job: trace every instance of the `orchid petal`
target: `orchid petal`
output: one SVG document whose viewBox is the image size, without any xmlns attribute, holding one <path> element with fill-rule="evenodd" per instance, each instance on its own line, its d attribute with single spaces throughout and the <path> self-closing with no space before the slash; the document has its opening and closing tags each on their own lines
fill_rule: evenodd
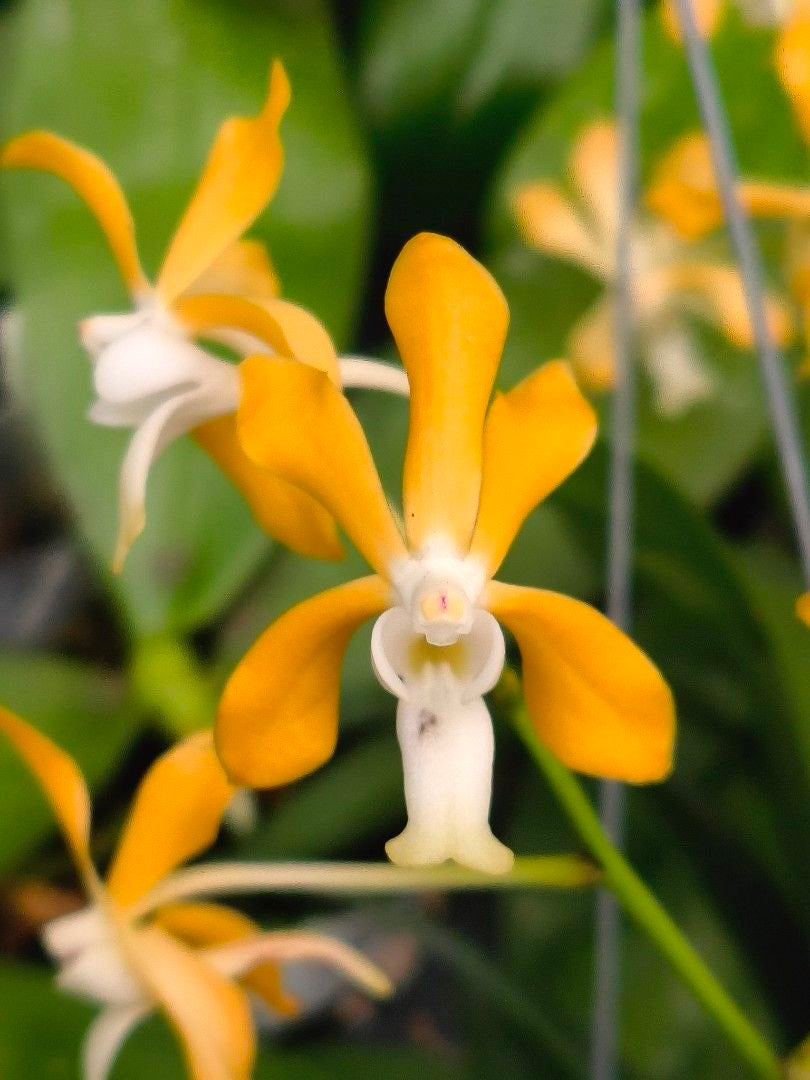
<svg viewBox="0 0 810 1080">
<path fill-rule="evenodd" d="M 73 143 L 45 131 L 33 131 L 12 140 L 0 151 L 0 167 L 35 169 L 48 172 L 65 181 L 86 204 L 95 217 L 106 237 L 123 280 L 132 295 L 146 294 L 150 287 L 141 267 L 136 247 L 134 225 L 126 199 L 116 179 L 104 163 L 95 155 Z"/>
<path fill-rule="evenodd" d="M 194 429 L 193 437 L 225 473 L 242 494 L 261 528 L 288 548 L 306 557 L 324 559 L 338 559 L 344 554 L 334 520 L 319 502 L 302 489 L 258 466 L 245 454 L 239 441 L 235 415 L 229 415 L 210 420 Z"/>
<path fill-rule="evenodd" d="M 74 760 L 45 736 L 8 710 L 0 707 L 0 731 L 9 741 L 35 778 L 54 813 L 85 887 L 92 894 L 98 889 L 98 878 L 91 859 L 89 844 L 91 813 L 89 791 Z"/>
<path fill-rule="evenodd" d="M 698 132 L 680 138 L 658 162 L 645 195 L 645 203 L 652 212 L 668 221 L 681 236 L 688 240 L 696 240 L 719 226 L 723 221 L 722 207 L 717 190 L 710 146 L 706 136 Z"/>
<path fill-rule="evenodd" d="M 492 582 L 489 588 L 488 608 L 514 634 L 521 652 L 527 708 L 540 737 L 567 766 L 582 772 L 637 783 L 662 780 L 671 770 L 675 715 L 672 695 L 660 672 L 644 653 L 608 619 L 586 604 L 555 593 Z"/>
<path fill-rule="evenodd" d="M 187 738 L 164 754 L 152 765 L 140 785 L 108 876 L 108 888 L 111 896 L 122 906 L 132 905 L 175 867 L 203 851 L 214 842 L 223 813 L 233 793 L 215 754 L 210 732 L 199 732 Z"/>
<path fill-rule="evenodd" d="M 241 363 L 242 393 L 237 419 L 238 438 L 246 454 L 258 465 L 281 476 L 320 501 L 337 520 L 373 568 L 386 575 L 393 562 L 407 555 L 394 518 L 389 508 L 363 430 L 348 401 L 323 372 L 284 358 L 253 356 Z"/>
<path fill-rule="evenodd" d="M 154 923 L 172 936 L 195 949 L 241 942 L 244 938 L 254 942 L 262 936 L 261 928 L 244 914 L 231 908 L 215 904 L 194 902 L 187 904 L 175 904 L 162 908 L 153 919 Z M 274 1012 L 284 1016 L 295 1016 L 299 1010 L 296 999 L 284 991 L 279 965 L 260 957 L 240 968 L 223 973 L 238 977 L 244 987 L 259 997 Z"/>
<path fill-rule="evenodd" d="M 808 65 L 808 54 L 810 50 L 810 12 L 805 4 L 797 3 L 791 16 L 779 35 L 774 56 L 775 66 L 780 80 L 791 102 L 805 139 L 810 138 L 810 65 Z"/>
<path fill-rule="evenodd" d="M 266 965 L 267 961 L 318 962 L 333 968 L 367 993 L 380 998 L 389 996 L 393 991 L 391 981 L 384 971 L 365 957 L 361 952 L 336 938 L 315 932 L 281 931 L 261 934 L 251 939 L 240 940 L 206 952 L 206 960 L 230 978 L 239 978 L 247 987 L 257 965 Z"/>
<path fill-rule="evenodd" d="M 795 610 L 796 616 L 807 625 L 810 626 L 810 592 L 805 592 L 796 600 Z"/>
<path fill-rule="evenodd" d="M 484 418 L 506 335 L 509 317 L 507 305 L 499 287 L 485 268 L 450 238 L 424 232 L 409 240 L 393 265 L 385 297 L 385 312 L 406 370 L 411 389 L 410 420 L 403 475 L 403 499 L 406 531 L 411 548 L 418 549 L 436 536 L 448 539 L 463 553 L 467 551 L 475 520 L 481 483 L 481 449 Z"/>
<path fill-rule="evenodd" d="M 754 345 L 754 334 L 742 277 L 734 267 L 700 262 L 682 262 L 667 269 L 666 275 L 673 293 L 680 294 L 682 301 L 692 306 L 719 329 L 739 349 L 752 349 Z M 770 293 L 766 298 L 766 313 L 773 340 L 780 346 L 787 345 L 793 336 L 793 324 L 788 305 Z"/>
<path fill-rule="evenodd" d="M 619 168 L 618 134 L 616 125 L 608 121 L 592 123 L 581 131 L 573 145 L 568 165 L 572 184 L 587 208 L 603 239 L 611 243 L 615 237 L 619 213 L 617 180 Z"/>
<path fill-rule="evenodd" d="M 122 1045 L 130 1033 L 149 1014 L 150 1006 L 134 1004 L 130 1005 L 106 1007 L 93 1021 L 85 1037 L 82 1052 L 82 1070 L 83 1080 L 107 1080 L 108 1076 Z"/>
<path fill-rule="evenodd" d="M 508 393 L 496 395 L 488 411 L 484 430 L 483 469 L 480 503 L 470 554 L 484 559 L 489 575 L 494 574 L 527 515 L 578 466 L 591 449 L 598 428 L 594 411 L 580 392 L 567 366 L 561 362 L 550 362 L 538 369 Z"/>
<path fill-rule="evenodd" d="M 605 392 L 613 387 L 615 375 L 615 306 L 611 294 L 606 294 L 595 301 L 578 320 L 572 329 L 567 342 L 567 354 L 582 383 L 595 392 Z"/>
<path fill-rule="evenodd" d="M 727 6 L 726 0 L 691 0 L 693 15 L 698 31 L 704 37 L 710 38 L 714 36 Z M 661 14 L 666 32 L 673 41 L 680 43 L 681 39 L 680 20 L 677 11 L 677 5 L 676 0 L 663 0 L 661 7 Z"/>
<path fill-rule="evenodd" d="M 209 267 L 201 274 L 185 292 L 185 296 L 201 294 L 222 294 L 248 297 L 256 301 L 270 299 L 280 294 L 281 286 L 264 243 L 256 239 L 249 238 L 240 240 L 225 248 Z"/>
<path fill-rule="evenodd" d="M 371 576 L 328 590 L 290 609 L 268 628 L 247 653 L 227 683 L 219 707 L 215 734 L 217 748 L 226 771 L 234 782 L 249 787 L 270 787 L 290 782 L 322 765 L 334 752 L 337 735 L 340 671 L 345 650 L 353 633 L 363 622 L 382 611 L 389 604 L 388 586 L 379 577 Z"/>
<path fill-rule="evenodd" d="M 255 1037 L 249 1005 L 244 992 L 237 986 L 227 981 L 199 956 L 154 926 L 133 933 L 130 948 L 131 958 L 141 977 L 179 1035 L 192 1080 L 250 1080 L 255 1055 Z"/>
<path fill-rule="evenodd" d="M 536 183 L 524 186 L 516 194 L 514 202 L 518 225 L 523 238 L 539 251 L 583 266 L 602 279 L 609 274 L 610 266 L 605 250 L 593 230 L 571 203 L 555 186 L 549 183 Z"/>
<path fill-rule="evenodd" d="M 233 411 L 235 400 L 231 379 L 236 377 L 236 370 L 223 361 L 221 386 L 211 384 L 191 388 L 167 399 L 157 406 L 135 431 L 123 461 L 119 478 L 119 528 L 113 564 L 114 571 L 120 572 L 130 547 L 145 527 L 145 504 L 148 475 L 154 461 L 173 440 L 220 413 Z"/>
<path fill-rule="evenodd" d="M 231 118 L 220 127 L 196 190 L 170 245 L 159 274 L 156 289 L 165 303 L 171 304 L 208 269 L 252 223 L 272 197 L 278 185 L 283 165 L 283 150 L 279 134 L 279 124 L 290 100 L 290 86 L 280 61 L 274 61 L 271 68 L 268 94 L 260 115 L 252 118 Z"/>
</svg>

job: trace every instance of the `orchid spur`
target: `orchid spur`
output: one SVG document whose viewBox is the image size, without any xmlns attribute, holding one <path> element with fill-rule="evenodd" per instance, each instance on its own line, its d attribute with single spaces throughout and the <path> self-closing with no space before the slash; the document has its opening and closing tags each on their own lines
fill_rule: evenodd
<svg viewBox="0 0 810 1080">
<path fill-rule="evenodd" d="M 155 457 L 178 436 L 189 431 L 242 491 L 262 527 L 286 545 L 308 556 L 334 558 L 342 554 L 333 522 L 323 509 L 302 491 L 252 465 L 238 447 L 233 418 L 241 394 L 238 368 L 201 347 L 200 338 L 226 345 L 238 354 L 266 352 L 292 357 L 325 370 L 336 382 L 408 393 L 404 375 L 387 365 L 349 359 L 341 365 L 326 330 L 308 311 L 278 297 L 279 284 L 262 243 L 242 237 L 273 196 L 281 176 L 284 155 L 278 129 L 290 99 L 290 86 L 280 61 L 271 66 L 268 93 L 260 114 L 252 118 L 230 118 L 219 129 L 195 192 L 172 239 L 154 284 L 145 277 L 136 247 L 134 223 L 123 192 L 107 166 L 90 152 L 51 133 L 36 130 L 11 140 L 0 152 L 1 167 L 45 170 L 67 182 L 85 202 L 103 230 L 134 306 L 132 312 L 92 316 L 80 324 L 80 338 L 91 358 L 97 399 L 89 417 L 101 425 L 136 428 L 122 465 L 119 484 L 119 531 L 113 567 L 120 570 L 129 547 L 144 527 L 147 477 Z"/>
<path fill-rule="evenodd" d="M 87 894 L 88 906 L 45 924 L 42 943 L 59 966 L 58 986 L 104 1007 L 87 1034 L 83 1050 L 83 1080 L 105 1080 L 128 1033 L 154 1009 L 163 1011 L 180 1039 L 192 1080 L 247 1080 L 252 1074 L 256 1040 L 248 994 L 282 1015 L 295 1015 L 297 1004 L 283 989 L 278 961 L 308 959 L 334 966 L 366 991 L 381 997 L 391 991 L 387 976 L 363 956 L 340 941 L 313 932 L 265 932 L 239 911 L 208 902 L 187 901 L 164 904 L 150 900 L 153 889 L 172 889 L 173 870 L 213 844 L 223 812 L 233 794 L 214 753 L 210 733 L 196 733 L 158 758 L 142 781 L 104 883 L 90 856 L 90 802 L 86 785 L 74 761 L 44 735 L 5 709 L 0 708 L 0 729 L 34 775 L 57 818 Z M 217 885 L 216 873 L 210 873 L 209 888 Z"/>
<path fill-rule="evenodd" d="M 596 436 L 596 418 L 563 363 L 549 362 L 508 392 L 489 400 L 507 330 L 508 308 L 498 286 L 485 269 L 451 239 L 425 232 L 410 240 L 394 264 L 386 294 L 386 313 L 411 385 L 410 421 L 403 475 L 403 523 L 390 511 L 360 424 L 346 401 L 322 372 L 280 359 L 246 360 L 237 428 L 245 453 L 323 501 L 376 573 L 330 590 L 291 608 L 264 632 L 232 674 L 220 703 L 215 733 L 218 754 L 234 782 L 260 788 L 289 782 L 324 763 L 336 748 L 340 668 L 351 633 L 373 616 L 372 659 L 377 678 L 398 698 L 397 731 L 402 752 L 408 825 L 386 848 L 391 860 L 402 865 L 429 865 L 449 859 L 486 871 L 506 872 L 513 856 L 489 831 L 494 732 L 483 696 L 501 676 L 505 645 L 499 622 L 514 634 L 522 655 L 527 704 L 540 736 L 565 763 L 584 772 L 638 782 L 660 780 L 670 769 L 675 715 L 669 688 L 650 660 L 608 620 L 588 605 L 554 593 L 495 582 L 493 577 L 527 514 L 581 463 Z M 303 452 L 295 435 L 300 425 L 314 433 Z"/>
<path fill-rule="evenodd" d="M 692 336 L 691 317 L 712 325 L 737 348 L 750 349 L 753 345 L 753 334 L 746 307 L 742 280 L 734 266 L 711 258 L 673 228 L 665 217 L 654 212 L 639 219 L 633 234 L 634 300 L 641 356 L 654 391 L 654 404 L 664 416 L 675 417 L 716 391 L 711 375 L 700 363 L 700 350 Z M 614 368 L 614 302 L 610 290 L 615 277 L 617 209 L 618 141 L 614 123 L 606 121 L 588 125 L 574 140 L 568 163 L 572 195 L 553 182 L 541 181 L 526 184 L 516 192 L 515 207 L 521 234 L 537 251 L 578 264 L 605 284 L 606 290 L 580 318 L 569 335 L 567 353 L 584 384 L 598 391 L 612 387 Z M 768 301 L 768 313 L 775 336 L 783 343 L 791 333 L 790 317 L 783 303 L 772 297 Z"/>
</svg>

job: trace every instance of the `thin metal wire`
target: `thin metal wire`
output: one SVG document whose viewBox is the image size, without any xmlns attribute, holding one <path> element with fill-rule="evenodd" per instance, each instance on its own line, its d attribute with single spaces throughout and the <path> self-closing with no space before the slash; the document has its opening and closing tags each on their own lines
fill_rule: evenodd
<svg viewBox="0 0 810 1080">
<path fill-rule="evenodd" d="M 640 0 L 618 0 L 616 32 L 616 106 L 619 140 L 616 267 L 615 282 L 615 383 L 613 392 L 609 484 L 607 567 L 607 614 L 623 630 L 630 629 L 634 501 L 633 453 L 635 441 L 635 339 L 632 291 L 632 240 L 638 185 L 641 42 Z M 591 1075 L 594 1080 L 613 1080 L 617 1076 L 621 969 L 621 926 L 618 906 L 611 892 L 602 889 L 597 898 L 591 1054 Z M 605 780 L 600 786 L 599 808 L 601 821 L 614 846 L 623 847 L 626 793 L 622 784 Z"/>
<path fill-rule="evenodd" d="M 719 89 L 713 63 L 707 44 L 697 27 L 691 0 L 676 0 L 680 26 L 700 112 L 709 138 L 718 188 L 725 212 L 725 217 L 743 279 L 746 302 L 754 332 L 754 337 L 799 550 L 806 587 L 810 588 L 810 502 L 808 498 L 806 465 L 794 399 L 778 352 L 771 336 L 767 321 L 761 261 L 749 220 L 737 196 L 737 164 L 727 116 Z"/>
</svg>

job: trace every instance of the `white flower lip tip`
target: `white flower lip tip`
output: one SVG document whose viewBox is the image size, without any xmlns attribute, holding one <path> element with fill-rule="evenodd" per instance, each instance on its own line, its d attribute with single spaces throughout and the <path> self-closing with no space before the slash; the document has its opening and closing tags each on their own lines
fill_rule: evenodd
<svg viewBox="0 0 810 1080">
<path fill-rule="evenodd" d="M 443 842 L 443 838 L 429 831 L 417 830 L 408 825 L 404 831 L 386 843 L 385 850 L 391 862 L 397 866 L 414 868 L 439 865 L 449 861 L 486 874 L 501 876 L 510 872 L 514 864 L 514 853 L 488 830 L 467 837 L 449 847 Z"/>
</svg>

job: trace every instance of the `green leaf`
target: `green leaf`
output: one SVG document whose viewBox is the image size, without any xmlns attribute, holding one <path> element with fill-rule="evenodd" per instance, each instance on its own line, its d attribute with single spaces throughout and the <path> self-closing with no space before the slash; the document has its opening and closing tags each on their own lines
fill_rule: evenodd
<svg viewBox="0 0 810 1080">
<path fill-rule="evenodd" d="M 229 114 L 254 115 L 265 93 L 269 60 L 281 55 L 290 73 L 294 99 L 282 127 L 287 163 L 279 192 L 254 233 L 268 240 L 286 295 L 308 306 L 343 340 L 354 314 L 368 228 L 369 174 L 347 98 L 326 5 L 316 1 L 296 8 L 183 0 L 170 6 L 156 0 L 110 8 L 103 0 L 22 0 L 4 20 L 4 51 L 14 59 L 5 76 L 4 134 L 44 126 L 93 149 L 112 166 L 131 201 L 146 267 L 154 271 L 191 191 L 217 127 Z M 15 364 L 17 388 L 46 447 L 56 486 L 65 492 L 102 573 L 111 555 L 115 531 L 118 469 L 128 435 L 91 425 L 84 416 L 92 397 L 89 364 L 76 343 L 76 320 L 91 313 L 126 309 L 129 304 L 95 223 L 67 186 L 49 177 L 30 174 L 3 177 L 10 280 L 20 310 L 22 342 Z M 187 440 L 170 448 L 154 470 L 147 501 L 148 521 L 120 581 L 107 576 L 136 630 L 147 633 L 196 627 L 217 612 L 254 569 L 269 547 L 238 494 L 196 447 Z"/>
<path fill-rule="evenodd" d="M 91 787 L 103 785 L 119 759 L 134 729 L 134 717 L 122 702 L 122 686 L 116 678 L 104 671 L 75 663 L 41 656 L 0 653 L 0 684 L 3 704 L 48 736 L 75 758 Z M 0 829 L 0 870 L 10 869 L 27 854 L 31 847 L 55 830 L 53 813 L 42 798 L 36 783 L 7 742 L 0 738 L 0 787 L 4 820 L 13 823 L 13 828 Z"/>
<path fill-rule="evenodd" d="M 543 179 L 566 185 L 567 161 L 574 139 L 592 121 L 613 116 L 614 87 L 612 46 L 607 41 L 547 106 L 540 106 L 520 136 L 497 180 L 489 229 L 494 251 L 491 266 L 510 303 L 512 322 L 502 375 L 507 382 L 518 380 L 544 358 L 565 354 L 570 330 L 600 294 L 602 286 L 580 268 L 533 252 L 517 234 L 513 210 L 514 191 L 522 184 Z M 721 495 L 760 449 L 768 429 L 766 406 L 755 356 L 738 350 L 691 319 L 685 321 L 698 346 L 698 361 L 716 385 L 712 397 L 673 417 L 662 415 L 654 403 L 651 385 L 642 364 L 640 379 L 638 438 L 641 455 L 702 504 Z M 748 31 L 736 18 L 729 17 L 715 43 L 716 59 L 744 171 L 751 175 L 778 178 L 803 176 L 806 154 L 789 107 L 776 81 L 771 62 L 773 35 Z M 679 135 L 700 127 L 683 51 L 664 35 L 657 6 L 645 19 L 644 42 L 645 87 L 641 124 L 644 177 Z M 720 236 L 706 245 L 708 254 L 733 263 L 728 247 Z M 605 397 L 598 400 L 603 426 L 610 426 Z M 770 274 L 776 278 L 781 268 L 772 264 Z"/>
</svg>

